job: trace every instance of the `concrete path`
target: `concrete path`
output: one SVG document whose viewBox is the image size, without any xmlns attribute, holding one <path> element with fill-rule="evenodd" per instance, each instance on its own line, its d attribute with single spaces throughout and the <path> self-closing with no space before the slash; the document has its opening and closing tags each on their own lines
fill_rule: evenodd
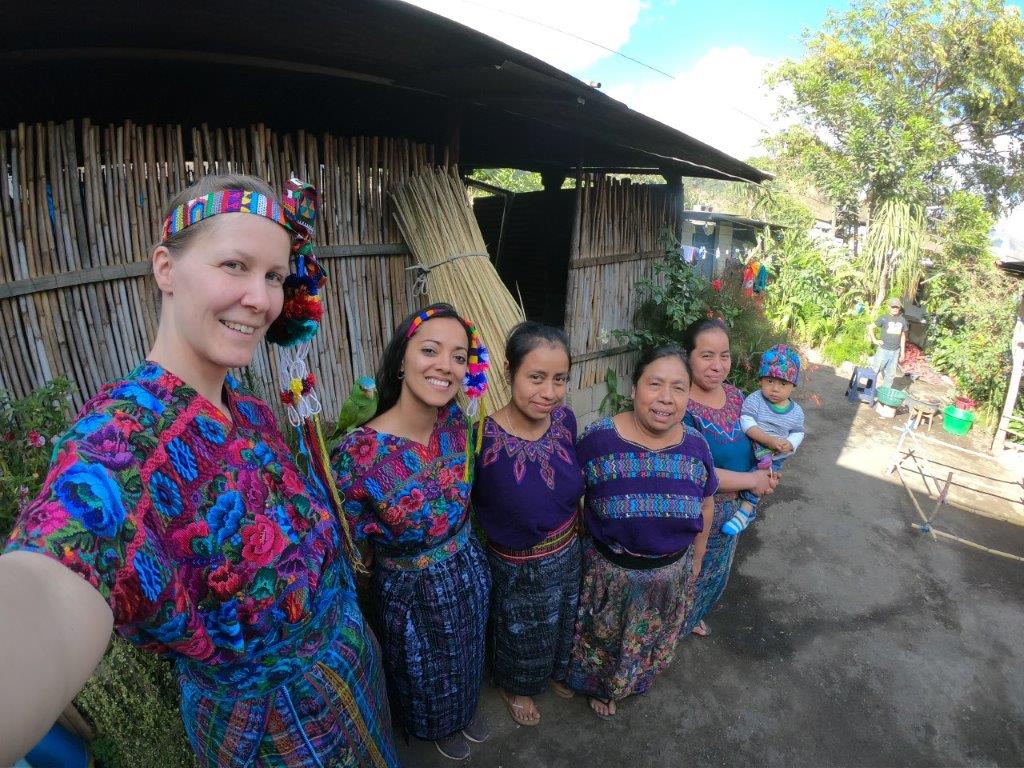
<svg viewBox="0 0 1024 768">
<path fill-rule="evenodd" d="M 581 696 L 566 702 L 549 693 L 538 698 L 543 720 L 537 728 L 518 728 L 508 717 L 496 690 L 486 684 L 481 703 L 492 724 L 493 739 L 475 747 L 467 765 L 501 768 L 673 768 L 699 766 L 1024 766 L 1024 565 L 950 542 L 935 541 L 909 527 L 918 518 L 899 479 L 883 474 L 898 434 L 867 407 L 844 401 L 845 380 L 823 366 L 799 392 L 807 414 L 808 437 L 758 522 L 741 537 L 733 575 L 723 600 L 709 618 L 713 636 L 680 642 L 675 662 L 646 695 L 622 703 L 615 721 L 598 721 Z M 1024 526 L 951 508 L 942 515 L 958 534 L 1024 556 Z M 415 743 L 401 750 L 406 767 L 453 766 L 429 744 Z"/>
</svg>

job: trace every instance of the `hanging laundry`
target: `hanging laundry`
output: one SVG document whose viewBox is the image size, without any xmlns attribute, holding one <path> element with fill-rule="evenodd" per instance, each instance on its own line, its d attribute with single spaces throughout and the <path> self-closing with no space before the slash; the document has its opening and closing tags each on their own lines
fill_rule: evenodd
<svg viewBox="0 0 1024 768">
<path fill-rule="evenodd" d="M 687 245 L 682 245 L 680 248 L 682 260 L 688 264 L 692 264 L 695 262 L 698 252 L 696 247 Z"/>
<path fill-rule="evenodd" d="M 753 284 L 753 292 L 756 294 L 761 294 L 766 290 L 769 277 L 769 273 L 765 264 L 760 264 L 755 278 Z"/>
<path fill-rule="evenodd" d="M 742 274 L 742 294 L 748 297 L 752 297 L 754 292 L 754 283 L 757 273 L 758 263 L 752 259 L 746 265 Z"/>
</svg>

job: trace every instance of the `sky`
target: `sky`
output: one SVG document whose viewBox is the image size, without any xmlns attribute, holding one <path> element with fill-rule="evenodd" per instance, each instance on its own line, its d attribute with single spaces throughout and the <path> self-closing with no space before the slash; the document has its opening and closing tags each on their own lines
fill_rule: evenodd
<svg viewBox="0 0 1024 768">
<path fill-rule="evenodd" d="M 800 58 L 802 32 L 819 28 L 829 11 L 843 13 L 852 4 L 843 0 L 786 0 L 780 3 L 749 0 L 564 0 L 406 0 L 464 24 L 544 60 L 586 82 L 600 83 L 602 91 L 636 109 L 743 160 L 760 153 L 762 136 L 785 125 L 778 113 L 777 95 L 764 85 L 764 73 L 786 58 Z M 1024 209 L 1015 210 L 1011 224 L 1015 237 L 1024 237 Z M 1020 8 L 1024 0 L 1009 3 Z"/>
</svg>

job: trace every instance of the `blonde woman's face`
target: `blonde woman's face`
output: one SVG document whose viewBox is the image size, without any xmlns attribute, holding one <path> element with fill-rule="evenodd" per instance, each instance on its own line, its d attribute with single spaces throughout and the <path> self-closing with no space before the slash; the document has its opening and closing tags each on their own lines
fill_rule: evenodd
<svg viewBox="0 0 1024 768">
<path fill-rule="evenodd" d="M 283 301 L 283 283 L 289 268 L 290 236 L 283 227 L 263 217 L 242 213 L 221 214 L 210 221 L 210 229 L 191 241 L 184 251 L 175 255 L 154 251 L 154 274 L 163 295 L 164 308 L 161 323 L 169 322 L 174 341 L 180 352 L 202 368 L 226 369 L 248 365 L 269 327 L 281 312 Z"/>
</svg>

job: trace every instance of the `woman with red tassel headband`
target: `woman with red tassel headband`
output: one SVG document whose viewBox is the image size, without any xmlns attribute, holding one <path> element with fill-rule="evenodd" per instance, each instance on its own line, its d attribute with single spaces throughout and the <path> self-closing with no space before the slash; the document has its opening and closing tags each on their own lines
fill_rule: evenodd
<svg viewBox="0 0 1024 768">
<path fill-rule="evenodd" d="M 182 714 L 197 764 L 300 767 L 344 764 L 390 768 L 398 765 L 377 647 L 357 607 L 346 531 L 321 480 L 298 471 L 269 407 L 241 386 L 228 369 L 248 365 L 264 334 L 293 351 L 287 359 L 290 418 L 298 428 L 316 416 L 315 381 L 303 365 L 322 312 L 318 292 L 324 278 L 309 247 L 316 198 L 311 187 L 293 181 L 281 201 L 260 178 L 212 174 L 175 198 L 151 260 L 162 299 L 157 337 L 146 360 L 127 375 L 104 386 L 57 444 L 54 462 L 38 497 L 22 512 L 0 563 L 0 592 L 19 597 L 0 606 L 5 666 L 0 682 L 0 696 L 17 695 L 18 706 L 0 705 L 9 716 L 0 723 L 0 764 L 10 764 L 29 749 L 91 673 L 105 650 L 112 624 L 124 638 L 174 662 L 182 691 Z M 305 437 L 320 432 L 307 424 Z"/>
<path fill-rule="evenodd" d="M 353 432 L 332 452 L 332 464 L 356 538 L 373 548 L 372 592 L 381 616 L 380 636 L 390 691 L 405 730 L 420 739 L 433 740 L 441 753 L 453 759 L 466 759 L 470 753 L 469 741 L 483 742 L 490 734 L 477 705 L 483 669 L 490 583 L 487 560 L 473 534 L 468 509 L 475 439 L 471 418 L 487 385 L 488 354 L 474 325 L 448 304 L 435 304 L 404 319 L 386 347 L 375 379 L 379 396 L 375 417 Z M 455 400 L 460 390 L 470 399 L 465 414 Z"/>
</svg>

